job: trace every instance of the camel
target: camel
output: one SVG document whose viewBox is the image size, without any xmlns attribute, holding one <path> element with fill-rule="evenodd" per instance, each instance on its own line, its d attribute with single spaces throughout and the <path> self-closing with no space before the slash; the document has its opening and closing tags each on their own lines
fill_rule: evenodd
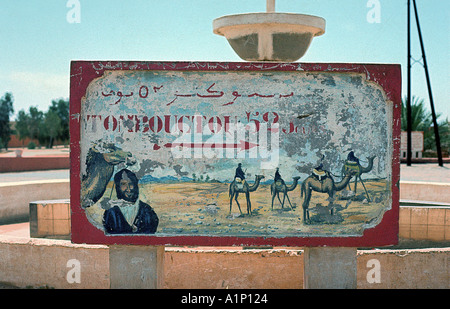
<svg viewBox="0 0 450 309">
<path fill-rule="evenodd" d="M 101 199 L 112 176 L 114 172 L 114 166 L 124 162 L 128 165 L 135 164 L 127 159 L 133 155 L 129 152 L 123 151 L 112 144 L 107 144 L 102 146 L 111 152 L 101 153 L 95 146 L 90 148 L 86 159 L 86 174 L 82 176 L 81 187 L 82 208 L 86 208 L 91 206 Z"/>
<path fill-rule="evenodd" d="M 292 191 L 297 187 L 298 181 L 300 177 L 296 176 L 297 177 L 293 177 L 294 181 L 294 183 L 290 186 L 289 187 L 282 181 L 273 182 L 271 185 L 272 204 L 271 206 L 273 210 L 273 203 L 276 195 L 281 205 L 283 209 L 284 207 L 285 198 L 287 197 L 290 206 L 293 211 L 293 208 L 287 192 Z M 280 200 L 279 194 L 280 192 L 284 193 L 283 201 Z"/>
<path fill-rule="evenodd" d="M 233 198 L 234 198 L 238 206 L 240 213 L 243 214 L 240 207 L 238 200 L 239 193 L 244 193 L 246 197 L 247 205 L 247 212 L 250 216 L 252 213 L 251 209 L 250 192 L 256 191 L 259 186 L 260 182 L 264 177 L 263 175 L 256 175 L 255 179 L 255 183 L 253 185 L 249 186 L 247 182 L 241 183 L 240 183 L 235 180 L 230 184 L 229 188 L 230 204 L 230 208 L 229 215 L 231 214 L 232 204 L 232 202 Z"/>
<path fill-rule="evenodd" d="M 356 193 L 358 178 L 361 183 L 362 184 L 369 202 L 371 201 L 370 197 L 363 181 L 361 177 L 361 174 L 370 172 L 372 169 L 375 156 L 372 156 L 368 158 L 369 163 L 367 167 L 360 166 L 359 162 L 348 161 L 348 159 L 343 166 L 341 175 L 345 175 L 347 171 L 351 170 L 355 171 L 354 193 L 356 194 Z M 349 188 L 350 190 L 350 184 L 348 184 Z"/>
<path fill-rule="evenodd" d="M 350 170 L 340 182 L 335 183 L 331 175 L 327 174 L 329 175 L 321 181 L 317 179 L 312 175 L 308 177 L 304 181 L 301 186 L 301 198 L 305 192 L 305 197 L 302 205 L 303 211 L 303 219 L 306 225 L 310 222 L 309 213 L 308 209 L 311 196 L 311 191 L 315 191 L 321 193 L 328 193 L 330 201 L 334 199 L 334 194 L 338 191 L 345 189 L 355 172 L 356 171 Z"/>
</svg>

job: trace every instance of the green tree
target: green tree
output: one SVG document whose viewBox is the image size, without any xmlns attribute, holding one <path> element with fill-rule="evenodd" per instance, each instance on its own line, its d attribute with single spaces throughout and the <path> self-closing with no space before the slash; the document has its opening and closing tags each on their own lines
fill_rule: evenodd
<svg viewBox="0 0 450 309">
<path fill-rule="evenodd" d="M 58 135 L 55 137 L 61 141 L 66 142 L 68 141 L 70 137 L 69 130 L 69 100 L 59 99 L 57 100 L 53 100 L 49 108 L 49 112 L 55 112 L 59 119 L 59 124 L 60 128 L 58 131 Z"/>
<path fill-rule="evenodd" d="M 411 102 L 411 121 L 412 131 L 424 131 L 431 127 L 433 122 L 432 118 L 432 114 L 426 109 L 424 103 L 424 99 L 419 98 L 413 95 Z M 406 98 L 402 100 L 401 130 L 403 131 L 407 131 L 407 115 L 406 102 Z"/>
<path fill-rule="evenodd" d="M 30 136 L 29 124 L 29 117 L 27 113 L 23 110 L 20 110 L 17 115 L 15 128 L 17 135 L 18 133 L 19 140 L 23 140 Z"/>
<path fill-rule="evenodd" d="M 27 114 L 24 110 L 19 111 L 16 123 L 17 132 L 20 139 L 24 139 L 27 137 L 38 140 L 40 145 L 44 145 L 48 148 L 52 148 L 55 140 L 60 140 L 66 143 L 69 139 L 69 100 L 60 99 L 58 100 L 53 100 L 46 113 L 42 112 L 37 107 L 31 106 Z"/>
<path fill-rule="evenodd" d="M 12 132 L 10 124 L 10 117 L 14 113 L 13 104 L 13 97 L 11 93 L 7 92 L 0 100 L 0 148 L 3 147 L 7 149 L 9 141 L 10 141 L 11 137 L 10 137 Z"/>
<path fill-rule="evenodd" d="M 40 131 L 42 130 L 42 123 L 44 119 L 44 115 L 42 111 L 39 111 L 37 107 L 30 106 L 29 110 L 27 114 L 24 110 L 19 111 L 16 121 L 16 131 L 19 136 L 19 139 L 22 140 L 26 138 L 42 140 Z"/>
<path fill-rule="evenodd" d="M 29 108 L 28 121 L 29 137 L 32 139 L 38 139 L 40 142 L 40 135 L 41 125 L 44 119 L 44 114 L 41 110 L 40 112 L 37 107 L 30 106 L 32 107 Z"/>
<path fill-rule="evenodd" d="M 56 111 L 49 109 L 44 115 L 43 121 L 40 123 L 40 127 L 38 139 L 41 144 L 45 144 L 47 148 L 52 148 L 55 140 L 61 135 L 62 127 L 62 122 L 58 115 Z"/>
</svg>

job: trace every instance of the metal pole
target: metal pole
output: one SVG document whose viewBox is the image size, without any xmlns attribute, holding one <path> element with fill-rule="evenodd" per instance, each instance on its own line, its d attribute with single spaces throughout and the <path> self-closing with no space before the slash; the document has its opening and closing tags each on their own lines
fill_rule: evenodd
<svg viewBox="0 0 450 309">
<path fill-rule="evenodd" d="M 412 142 L 411 141 L 412 122 L 411 111 L 411 44 L 410 21 L 411 18 L 410 13 L 410 0 L 408 0 L 407 5 L 407 48 L 408 52 L 407 57 L 407 96 L 406 100 L 407 118 L 407 166 L 411 166 L 411 159 L 412 155 L 411 146 Z"/>
<path fill-rule="evenodd" d="M 425 71 L 428 90 L 431 109 L 432 113 L 434 128 L 435 138 L 436 144 L 436 148 L 438 156 L 439 166 L 443 167 L 443 162 L 441 148 L 439 133 L 435 111 L 434 106 L 432 94 L 431 85 L 428 69 L 425 52 L 421 31 L 420 26 L 418 14 L 415 0 L 413 0 L 416 21 L 419 37 L 422 53 L 424 67 Z"/>
</svg>

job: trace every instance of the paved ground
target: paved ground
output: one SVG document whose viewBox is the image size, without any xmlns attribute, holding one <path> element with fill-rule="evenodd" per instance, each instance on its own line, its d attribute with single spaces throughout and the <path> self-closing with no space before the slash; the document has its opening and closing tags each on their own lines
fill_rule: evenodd
<svg viewBox="0 0 450 309">
<path fill-rule="evenodd" d="M 401 164 L 401 168 L 400 177 L 401 181 L 418 181 L 429 182 L 450 183 L 450 164 L 445 164 L 442 168 L 436 163 L 429 163 L 425 164 L 412 164 L 410 167 L 405 164 Z"/>
<path fill-rule="evenodd" d="M 69 179 L 70 175 L 69 169 L 64 169 L 60 170 L 54 170 L 38 171 L 26 172 L 4 173 L 0 173 L 0 184 L 9 182 L 30 181 L 40 180 L 53 179 Z"/>
</svg>

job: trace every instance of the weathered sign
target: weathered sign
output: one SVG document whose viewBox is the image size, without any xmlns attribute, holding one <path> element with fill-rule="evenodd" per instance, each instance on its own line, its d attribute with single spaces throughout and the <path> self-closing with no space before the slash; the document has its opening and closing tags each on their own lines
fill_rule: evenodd
<svg viewBox="0 0 450 309">
<path fill-rule="evenodd" d="M 71 183 L 72 241 L 77 243 L 173 245 L 377 246 L 396 244 L 398 232 L 398 198 L 400 131 L 400 66 L 392 65 L 272 63 L 102 62 L 77 61 L 71 64 Z"/>
<path fill-rule="evenodd" d="M 411 134 L 411 146 L 412 158 L 422 158 L 423 150 L 424 152 L 424 132 L 422 131 L 412 131 Z M 403 159 L 407 158 L 407 132 L 403 131 L 401 133 L 401 158 Z"/>
</svg>

